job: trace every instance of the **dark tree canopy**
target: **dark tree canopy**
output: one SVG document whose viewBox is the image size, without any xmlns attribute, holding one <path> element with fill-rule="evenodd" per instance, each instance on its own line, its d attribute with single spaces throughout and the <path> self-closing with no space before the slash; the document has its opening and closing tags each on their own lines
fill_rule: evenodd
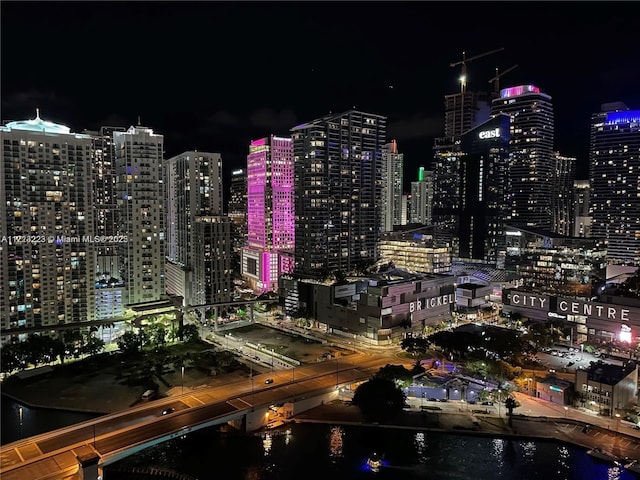
<svg viewBox="0 0 640 480">
<path fill-rule="evenodd" d="M 394 418 L 402 412 L 405 402 L 405 397 L 403 392 L 396 386 L 395 382 L 386 378 L 379 377 L 375 377 L 370 380 L 360 385 L 356 390 L 353 397 L 352 404 L 359 407 L 366 422 L 383 422 Z"/>
<path fill-rule="evenodd" d="M 411 381 L 413 377 L 411 371 L 406 369 L 403 365 L 395 365 L 387 364 L 386 366 L 382 367 L 376 375 L 377 378 L 382 378 L 390 380 L 395 382 L 397 380 L 402 382 Z"/>
</svg>

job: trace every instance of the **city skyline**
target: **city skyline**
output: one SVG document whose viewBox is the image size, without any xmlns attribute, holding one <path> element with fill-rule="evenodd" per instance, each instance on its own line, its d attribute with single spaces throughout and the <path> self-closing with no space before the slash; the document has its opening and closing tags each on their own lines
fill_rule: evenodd
<svg viewBox="0 0 640 480">
<path fill-rule="evenodd" d="M 606 102 L 623 101 L 632 109 L 640 107 L 640 67 L 634 60 L 632 43 L 609 40 L 606 34 L 638 30 L 640 21 L 629 11 L 630 3 L 593 2 L 580 5 L 582 21 L 575 23 L 572 11 L 576 4 L 563 5 L 556 2 L 492 3 L 371 2 L 361 11 L 349 4 L 328 2 L 196 2 L 192 3 L 158 2 L 7 2 L 2 3 L 2 121 L 33 118 L 38 107 L 43 117 L 68 126 L 75 132 L 109 126 L 144 125 L 165 136 L 165 158 L 193 150 L 221 152 L 224 162 L 225 184 L 233 169 L 245 167 L 249 142 L 269 134 L 287 135 L 296 124 L 353 107 L 388 117 L 388 140 L 397 139 L 399 151 L 405 153 L 405 193 L 419 166 L 431 166 L 433 140 L 444 132 L 444 96 L 459 91 L 460 66 L 450 67 L 466 53 L 468 58 L 497 49 L 504 50 L 467 62 L 468 90 L 492 90 L 488 80 L 498 71 L 519 65 L 500 79 L 500 87 L 533 83 L 553 98 L 556 127 L 555 151 L 578 158 L 577 178 L 587 178 L 590 117 Z M 533 30 L 533 22 L 521 22 L 525 15 L 544 15 L 544 24 Z M 469 14 L 451 21 L 441 20 L 462 8 Z M 503 26 L 504 32 L 495 32 L 495 26 Z"/>
</svg>

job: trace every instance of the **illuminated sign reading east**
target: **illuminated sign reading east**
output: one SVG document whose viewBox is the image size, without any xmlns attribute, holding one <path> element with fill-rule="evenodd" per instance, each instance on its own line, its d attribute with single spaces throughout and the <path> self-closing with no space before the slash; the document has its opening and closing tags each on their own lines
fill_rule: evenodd
<svg viewBox="0 0 640 480">
<path fill-rule="evenodd" d="M 628 321 L 631 310 L 617 305 L 606 305 L 588 302 L 558 298 L 557 301 L 556 313 L 560 313 L 574 315 L 580 315 L 594 318 L 618 321 Z M 527 307 L 542 310 L 549 310 L 549 298 L 525 293 L 511 292 L 510 297 L 510 305 L 516 306 Z"/>
<path fill-rule="evenodd" d="M 498 138 L 500 135 L 500 128 L 494 128 L 496 129 L 481 131 L 477 134 L 480 139 L 485 139 Z"/>
</svg>

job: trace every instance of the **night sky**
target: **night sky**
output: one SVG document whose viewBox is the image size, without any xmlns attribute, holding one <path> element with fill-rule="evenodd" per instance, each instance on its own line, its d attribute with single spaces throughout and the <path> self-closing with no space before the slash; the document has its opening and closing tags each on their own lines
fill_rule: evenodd
<svg viewBox="0 0 640 480">
<path fill-rule="evenodd" d="M 632 109 L 640 109 L 640 55 L 637 43 L 640 20 L 633 2 L 397 2 L 293 2 L 124 2 L 19 2 L 1 1 L 1 88 L 3 121 L 33 118 L 38 106 L 42 118 L 64 124 L 77 132 L 106 125 L 131 126 L 138 121 L 164 135 L 166 158 L 191 149 L 222 153 L 225 178 L 233 168 L 245 167 L 249 141 L 270 134 L 287 135 L 291 127 L 329 113 L 356 109 L 388 116 L 388 138 L 395 138 L 405 157 L 406 182 L 415 179 L 417 166 L 429 166 L 433 138 L 443 134 L 443 95 L 458 92 L 460 67 L 449 67 L 466 51 L 468 57 L 501 47 L 503 51 L 468 62 L 469 89 L 488 89 L 496 68 L 518 67 L 500 79 L 501 88 L 531 82 L 553 97 L 556 123 L 556 147 L 563 155 L 578 156 L 578 178 L 586 178 L 590 115 L 604 102 L 623 101 Z"/>
</svg>

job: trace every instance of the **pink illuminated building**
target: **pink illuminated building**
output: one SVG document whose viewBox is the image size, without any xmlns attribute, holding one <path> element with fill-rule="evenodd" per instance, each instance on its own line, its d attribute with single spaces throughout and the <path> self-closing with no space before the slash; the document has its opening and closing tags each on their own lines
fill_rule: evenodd
<svg viewBox="0 0 640 480">
<path fill-rule="evenodd" d="M 294 168 L 292 139 L 272 135 L 251 142 L 247 159 L 247 245 L 242 251 L 241 270 L 244 277 L 249 281 L 256 292 L 277 291 L 279 274 L 292 272 L 293 268 L 294 233 L 295 229 L 294 214 L 294 192 L 293 188 Z"/>
</svg>

